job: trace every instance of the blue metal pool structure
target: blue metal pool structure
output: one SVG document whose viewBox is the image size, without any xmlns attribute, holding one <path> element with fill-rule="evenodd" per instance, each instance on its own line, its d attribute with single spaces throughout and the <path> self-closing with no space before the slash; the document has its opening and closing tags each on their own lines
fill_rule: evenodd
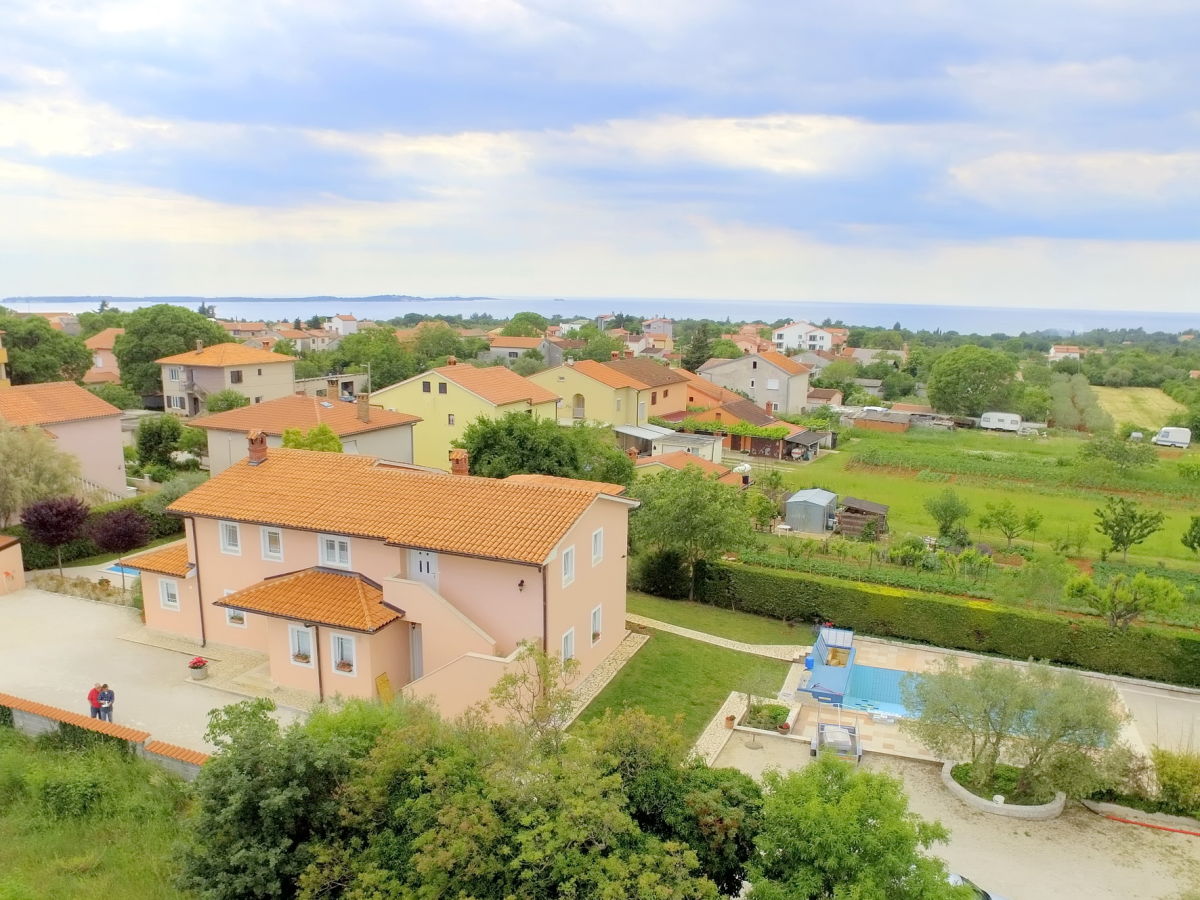
<svg viewBox="0 0 1200 900">
<path fill-rule="evenodd" d="M 912 716 L 903 705 L 900 688 L 901 679 L 909 673 L 904 671 L 856 664 L 853 630 L 822 626 L 810 657 L 806 662 L 806 668 L 809 672 L 807 683 L 797 687 L 797 692 L 808 693 L 819 702 L 874 715 L 907 718 Z"/>
<path fill-rule="evenodd" d="M 122 574 L 129 576 L 136 577 L 140 575 L 140 571 L 139 569 L 119 564 L 115 564 L 106 568 L 104 571 L 110 572 L 116 574 Z"/>
</svg>

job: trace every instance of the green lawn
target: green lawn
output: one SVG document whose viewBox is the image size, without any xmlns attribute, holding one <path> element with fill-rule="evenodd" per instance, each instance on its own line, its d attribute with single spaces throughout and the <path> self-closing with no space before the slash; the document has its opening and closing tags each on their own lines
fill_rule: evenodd
<svg viewBox="0 0 1200 900">
<path fill-rule="evenodd" d="M 789 664 L 695 641 L 665 632 L 651 631 L 648 643 L 633 656 L 612 681 L 581 714 L 578 721 L 583 722 L 602 716 L 605 710 L 640 707 L 652 714 L 671 719 L 681 715 L 680 729 L 690 742 L 696 738 L 732 691 L 749 689 L 757 694 L 772 696 L 782 687 Z"/>
<path fill-rule="evenodd" d="M 627 611 L 682 627 L 742 642 L 760 644 L 789 644 L 810 645 L 813 641 L 813 630 L 806 625 L 790 625 L 782 621 L 761 616 L 682 600 L 672 600 L 635 592 L 628 594 Z"/>
<path fill-rule="evenodd" d="M 159 546 L 179 541 L 185 537 L 183 533 L 173 535 L 156 539 L 136 549 L 120 553 L 114 553 L 100 554 L 63 563 L 65 568 L 97 565 L 107 562 L 112 562 L 124 557 L 129 557 L 142 553 Z M 1 895 L 0 900 L 4 899 Z"/>
</svg>

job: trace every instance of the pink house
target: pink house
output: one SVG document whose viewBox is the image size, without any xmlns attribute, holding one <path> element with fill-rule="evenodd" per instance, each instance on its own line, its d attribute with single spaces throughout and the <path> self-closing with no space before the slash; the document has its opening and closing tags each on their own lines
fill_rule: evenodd
<svg viewBox="0 0 1200 900">
<path fill-rule="evenodd" d="M 119 367 L 114 352 L 116 338 L 125 333 L 124 328 L 114 328 L 105 329 L 85 340 L 85 344 L 92 354 L 93 360 L 92 366 L 82 379 L 85 384 L 116 383 L 120 381 Z"/>
<path fill-rule="evenodd" d="M 146 626 L 199 642 L 245 647 L 267 654 L 272 681 L 325 698 L 337 695 L 372 697 L 393 689 L 434 700 L 445 714 L 454 715 L 487 698 L 492 684 L 513 666 L 519 643 L 529 638 L 554 655 L 577 658 L 585 677 L 618 646 L 625 633 L 625 555 L 628 513 L 636 503 L 619 495 L 620 486 L 557 479 L 497 480 L 412 470 L 370 457 L 270 448 L 259 434 L 251 436 L 251 454 L 170 505 L 169 511 L 185 519 L 186 539 L 129 561 L 142 571 Z"/>
<path fill-rule="evenodd" d="M 81 494 L 101 494 L 106 499 L 124 498 L 128 494 L 120 423 L 121 411 L 89 391 L 72 382 L 50 382 L 9 387 L 0 382 L 0 420 L 15 426 L 40 427 L 53 438 L 58 449 L 77 458 L 80 466 Z"/>
</svg>

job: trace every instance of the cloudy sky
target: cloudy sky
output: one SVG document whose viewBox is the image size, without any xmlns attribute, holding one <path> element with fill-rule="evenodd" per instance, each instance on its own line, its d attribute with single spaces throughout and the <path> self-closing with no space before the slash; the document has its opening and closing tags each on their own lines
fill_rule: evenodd
<svg viewBox="0 0 1200 900">
<path fill-rule="evenodd" d="M 1200 308 L 1200 10 L 1194 0 L 870 0 L 124 0 L 4 0 L 0 44 L 0 294 L 456 294 L 734 298 L 1180 310 Z"/>
</svg>

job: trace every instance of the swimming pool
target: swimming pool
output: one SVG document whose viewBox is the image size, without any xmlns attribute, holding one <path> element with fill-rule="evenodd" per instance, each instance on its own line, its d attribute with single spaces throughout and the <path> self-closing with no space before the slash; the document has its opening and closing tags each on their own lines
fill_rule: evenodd
<svg viewBox="0 0 1200 900">
<path fill-rule="evenodd" d="M 845 695 L 842 704 L 845 709 L 855 709 L 867 712 L 876 712 L 906 718 L 911 716 L 903 705 L 900 689 L 901 679 L 908 673 L 904 671 L 856 664 L 851 669 Z"/>
<path fill-rule="evenodd" d="M 123 574 L 129 576 L 140 576 L 140 570 L 135 568 L 118 564 L 114 564 L 106 568 L 105 571 L 114 573 L 115 574 Z"/>
</svg>

